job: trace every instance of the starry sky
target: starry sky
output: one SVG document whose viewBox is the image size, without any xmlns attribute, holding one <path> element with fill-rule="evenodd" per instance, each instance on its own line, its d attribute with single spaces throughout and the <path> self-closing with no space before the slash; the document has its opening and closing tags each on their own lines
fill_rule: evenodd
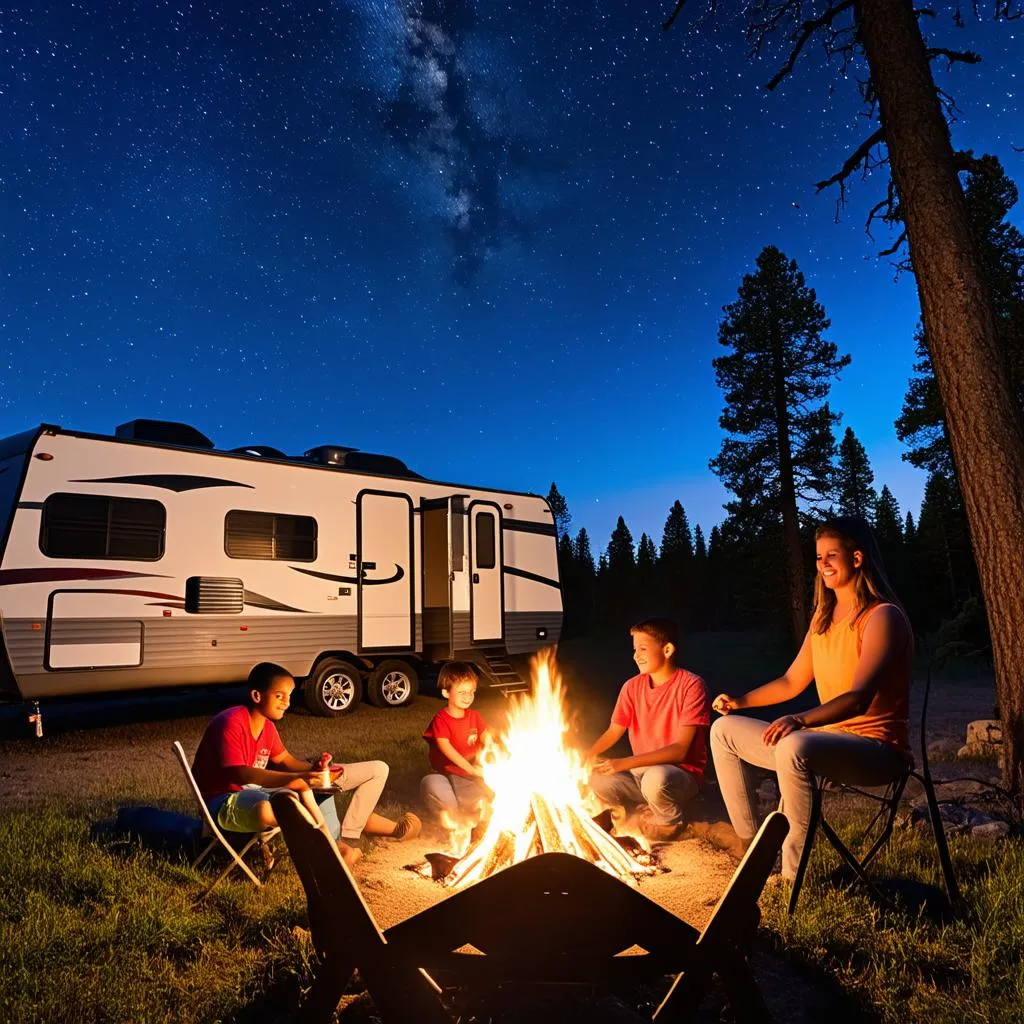
<svg viewBox="0 0 1024 1024">
<path fill-rule="evenodd" d="M 188 421 L 224 448 L 262 442 L 294 454 L 327 442 L 397 455 L 424 476 L 544 494 L 554 479 L 599 551 L 619 516 L 656 539 L 676 498 L 706 531 L 723 517 L 724 490 L 706 466 L 719 449 L 721 399 L 712 370 L 720 312 L 767 243 L 795 258 L 833 321 L 829 337 L 854 358 L 830 398 L 867 448 L 876 476 L 917 516 L 924 476 L 903 463 L 894 430 L 912 361 L 917 302 L 913 281 L 874 256 L 890 239 L 864 235 L 866 211 L 883 194 L 882 176 L 856 181 L 837 224 L 834 193 L 813 190 L 869 132 L 854 85 L 813 49 L 775 94 L 762 88 L 786 54 L 781 47 L 749 62 L 736 3 L 714 22 L 689 11 L 667 35 L 659 28 L 673 4 L 631 0 L 502 3 L 498 0 L 337 0 L 191 4 L 181 0 L 7 0 L 0 12 L 0 373 L 0 436 L 44 422 L 103 433 L 136 416 Z M 1024 24 L 969 20 L 959 31 L 944 17 L 932 28 L 936 44 L 980 51 L 985 63 L 938 76 L 959 103 L 954 144 L 999 155 L 1009 175 L 1024 187 L 1021 63 Z"/>
</svg>

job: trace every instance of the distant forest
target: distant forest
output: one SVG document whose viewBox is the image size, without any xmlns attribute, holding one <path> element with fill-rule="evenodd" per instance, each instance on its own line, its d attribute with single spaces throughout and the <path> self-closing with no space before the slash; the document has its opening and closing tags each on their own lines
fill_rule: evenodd
<svg viewBox="0 0 1024 1024">
<path fill-rule="evenodd" d="M 908 343 L 916 345 L 916 360 L 895 431 L 906 447 L 904 459 L 929 473 L 920 510 L 901 510 L 889 488 L 875 479 L 866 450 L 849 426 L 837 441 L 841 416 L 827 404 L 831 384 L 851 359 L 824 337 L 831 323 L 795 262 L 770 245 L 757 256 L 755 272 L 746 275 L 718 327 L 723 353 L 713 363 L 724 401 L 720 424 L 727 433 L 719 454 L 708 464 L 734 497 L 725 505 L 726 518 L 706 535 L 699 524 L 691 525 L 681 500 L 669 508 L 659 546 L 646 533 L 635 539 L 621 515 L 607 545 L 597 548 L 585 529 L 573 532 L 570 505 L 553 482 L 548 499 L 556 523 L 565 615 L 564 636 L 589 635 L 658 612 L 675 616 L 686 631 L 770 627 L 801 637 L 808 623 L 813 579 L 813 535 L 816 524 L 834 514 L 860 514 L 874 526 L 889 577 L 919 634 L 939 631 L 940 643 L 967 651 L 985 651 L 990 647 L 977 570 L 941 402 L 922 326 Z M 1005 219 L 1019 196 L 996 157 L 975 158 L 962 178 L 973 232 L 996 313 L 998 335 L 1014 395 L 1024 410 L 1024 235 Z"/>
</svg>

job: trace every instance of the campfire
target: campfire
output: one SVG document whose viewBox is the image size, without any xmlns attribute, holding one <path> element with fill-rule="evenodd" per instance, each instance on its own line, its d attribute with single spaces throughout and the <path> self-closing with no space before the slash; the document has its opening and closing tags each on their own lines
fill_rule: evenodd
<svg viewBox="0 0 1024 1024">
<path fill-rule="evenodd" d="M 565 852 L 584 859 L 626 882 L 658 871 L 639 843 L 627 837 L 620 842 L 594 821 L 585 806 L 583 792 L 588 776 L 581 753 L 568 744 L 569 725 L 566 718 L 563 690 L 551 649 L 535 658 L 531 693 L 511 698 L 506 729 L 490 740 L 481 757 L 484 780 L 494 792 L 493 809 L 484 829 L 452 831 L 456 846 L 451 855 L 437 854 L 428 856 L 435 877 L 443 877 L 445 886 L 462 887 L 481 880 L 513 864 L 547 852 Z"/>
</svg>

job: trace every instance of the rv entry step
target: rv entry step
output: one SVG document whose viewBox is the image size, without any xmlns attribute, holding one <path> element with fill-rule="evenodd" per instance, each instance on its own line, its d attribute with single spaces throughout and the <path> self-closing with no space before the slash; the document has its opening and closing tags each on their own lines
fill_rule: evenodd
<svg viewBox="0 0 1024 1024">
<path fill-rule="evenodd" d="M 477 652 L 481 655 L 486 663 L 486 670 L 491 679 L 491 686 L 500 690 L 506 696 L 511 694 L 530 691 L 530 682 L 523 677 L 511 661 L 504 647 L 496 648 L 482 649 Z"/>
</svg>

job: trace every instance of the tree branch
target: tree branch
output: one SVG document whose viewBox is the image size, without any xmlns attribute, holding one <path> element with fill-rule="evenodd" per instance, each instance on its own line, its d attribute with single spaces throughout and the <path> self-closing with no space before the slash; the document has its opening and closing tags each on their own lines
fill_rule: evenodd
<svg viewBox="0 0 1024 1024">
<path fill-rule="evenodd" d="M 926 49 L 926 56 L 928 60 L 932 60 L 938 57 L 944 57 L 947 61 L 947 69 L 951 67 L 955 63 L 960 62 L 970 64 L 977 64 L 982 61 L 982 57 L 978 54 L 972 51 L 962 51 L 952 50 L 942 47 L 931 47 Z"/>
<path fill-rule="evenodd" d="M 895 254 L 903 245 L 907 238 L 907 231 L 904 229 L 892 245 L 878 252 L 878 257 L 887 257 Z"/>
<path fill-rule="evenodd" d="M 830 27 L 837 17 L 842 13 L 853 8 L 855 0 L 843 0 L 839 4 L 826 10 L 820 17 L 804 21 L 794 39 L 792 47 L 786 61 L 782 67 L 772 78 L 765 87 L 772 92 L 783 79 L 791 73 L 803 48 L 810 38 L 819 30 L 826 27 Z"/>
<path fill-rule="evenodd" d="M 837 183 L 842 184 L 860 165 L 866 165 L 869 159 L 871 150 L 885 141 L 884 129 L 879 127 L 847 158 L 838 172 L 829 178 L 815 184 L 816 191 L 821 191 Z"/>
<path fill-rule="evenodd" d="M 678 0 L 672 13 L 666 21 L 662 25 L 662 30 L 666 32 L 670 29 L 681 13 L 687 0 Z"/>
</svg>

